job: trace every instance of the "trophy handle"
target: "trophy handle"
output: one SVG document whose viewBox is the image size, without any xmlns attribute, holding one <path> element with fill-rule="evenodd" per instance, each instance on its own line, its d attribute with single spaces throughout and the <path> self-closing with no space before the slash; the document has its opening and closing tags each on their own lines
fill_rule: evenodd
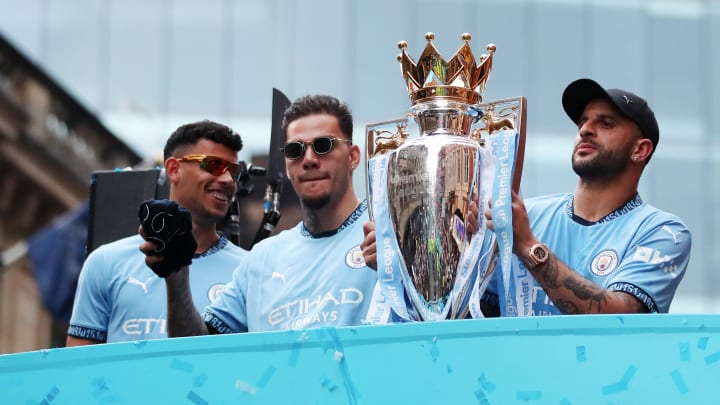
<svg viewBox="0 0 720 405">
<path fill-rule="evenodd" d="M 408 122 L 408 118 L 402 118 L 368 124 L 366 127 L 365 162 L 365 168 L 368 169 L 368 161 L 377 155 L 388 153 L 396 149 L 409 139 Z M 371 188 L 368 180 L 369 176 L 365 175 L 365 180 L 366 194 L 369 204 L 369 219 L 374 222 L 371 199 Z"/>
<path fill-rule="evenodd" d="M 527 98 L 522 96 L 518 97 L 520 112 L 519 119 L 520 121 L 517 127 L 519 135 L 518 146 L 516 157 L 516 161 L 512 187 L 515 192 L 519 193 L 523 168 L 526 137 L 526 130 Z"/>
<path fill-rule="evenodd" d="M 506 129 L 514 129 L 518 132 L 519 136 L 517 147 L 512 186 L 513 191 L 519 192 L 521 183 L 526 139 L 526 131 L 527 101 L 526 97 L 520 96 L 478 104 L 476 107 L 482 114 L 480 119 L 484 122 L 484 126 L 474 129 L 472 136 L 477 140 L 482 142 L 483 134 L 489 135 L 496 131 Z"/>
</svg>

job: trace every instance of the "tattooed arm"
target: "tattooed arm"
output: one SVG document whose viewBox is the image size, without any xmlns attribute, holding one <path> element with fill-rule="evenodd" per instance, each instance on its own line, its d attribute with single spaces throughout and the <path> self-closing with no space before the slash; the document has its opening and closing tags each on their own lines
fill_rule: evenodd
<svg viewBox="0 0 720 405">
<path fill-rule="evenodd" d="M 644 313 L 649 312 L 647 306 L 631 294 L 618 291 L 611 291 L 581 276 L 550 252 L 548 259 L 545 263 L 534 266 L 528 261 L 530 248 L 539 242 L 532 233 L 524 203 L 513 190 L 512 195 L 513 234 L 513 252 L 523 263 L 557 308 L 564 314 L 599 314 L 622 313 Z M 485 211 L 488 227 L 492 229 L 492 218 L 491 211 L 488 207 Z"/>
<path fill-rule="evenodd" d="M 189 267 L 185 266 L 178 271 L 165 278 L 167 293 L 167 332 L 169 337 L 197 336 L 202 335 L 215 334 L 218 332 L 206 324 L 197 310 L 193 302 L 189 282 Z"/>
<path fill-rule="evenodd" d="M 610 291 L 581 276 L 571 269 L 551 252 L 546 263 L 534 266 L 529 265 L 528 258 L 529 246 L 523 255 L 521 251 L 517 253 L 518 258 L 522 261 L 558 309 L 564 314 L 599 314 L 622 313 L 646 313 L 650 311 L 638 298 L 626 293 L 617 291 Z"/>
<path fill-rule="evenodd" d="M 214 334 L 218 332 L 206 324 L 197 310 L 193 302 L 189 280 L 189 266 L 183 266 L 178 271 L 168 274 L 164 279 L 166 284 L 167 306 L 167 332 L 169 337 L 195 336 L 200 335 Z M 145 260 L 146 263 L 151 269 L 154 264 L 164 261 L 164 256 L 153 254 L 153 252 L 156 248 L 155 243 L 146 241 L 140 245 L 140 250 L 146 255 Z M 140 228 L 140 233 L 142 236 L 142 231 Z"/>
</svg>

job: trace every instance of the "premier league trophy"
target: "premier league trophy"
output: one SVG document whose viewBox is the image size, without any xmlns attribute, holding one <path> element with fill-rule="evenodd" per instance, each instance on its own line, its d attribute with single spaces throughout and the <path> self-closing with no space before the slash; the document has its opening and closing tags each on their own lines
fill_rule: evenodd
<svg viewBox="0 0 720 405">
<path fill-rule="evenodd" d="M 526 98 L 519 97 L 483 103 L 482 96 L 492 68 L 495 45 L 487 45 L 487 52 L 476 61 L 469 44 L 470 34 L 462 34 L 463 45 L 453 57 L 446 61 L 433 44 L 434 33 L 426 33 L 427 44 L 417 63 L 406 53 L 407 42 L 398 43 L 401 53 L 398 58 L 411 102 L 407 117 L 368 125 L 366 131 L 367 192 L 372 217 L 376 224 L 379 285 L 396 314 L 405 319 L 422 321 L 465 318 L 469 311 L 473 317 L 483 317 L 478 304 L 496 267 L 502 270 L 501 308 L 509 315 L 523 311 L 516 308 L 517 295 L 511 283 L 512 230 L 510 204 L 511 188 L 519 189 L 524 147 Z M 480 230 L 473 235 L 466 233 L 469 204 L 475 198 L 480 202 Z M 482 212 L 491 198 L 495 233 L 486 229 Z"/>
</svg>

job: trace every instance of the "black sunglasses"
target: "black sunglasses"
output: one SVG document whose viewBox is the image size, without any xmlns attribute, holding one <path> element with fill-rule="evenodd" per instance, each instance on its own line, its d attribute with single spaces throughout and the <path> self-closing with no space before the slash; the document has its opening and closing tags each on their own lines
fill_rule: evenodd
<svg viewBox="0 0 720 405">
<path fill-rule="evenodd" d="M 188 155 L 176 160 L 181 162 L 188 161 L 198 161 L 201 169 L 215 176 L 219 176 L 228 171 L 235 182 L 239 177 L 241 170 L 239 164 L 228 161 L 219 157 L 207 155 Z"/>
<path fill-rule="evenodd" d="M 310 142 L 297 141 L 289 142 L 281 149 L 287 159 L 294 160 L 301 158 L 305 153 L 307 144 L 311 145 L 315 154 L 320 155 L 328 154 L 333 148 L 334 141 L 342 141 L 352 143 L 350 140 L 337 138 L 336 137 L 322 136 L 324 137 L 319 137 Z"/>
</svg>

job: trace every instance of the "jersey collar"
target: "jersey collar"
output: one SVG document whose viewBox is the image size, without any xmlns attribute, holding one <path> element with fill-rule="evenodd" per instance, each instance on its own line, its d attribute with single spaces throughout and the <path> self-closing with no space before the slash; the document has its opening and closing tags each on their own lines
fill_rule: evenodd
<svg viewBox="0 0 720 405">
<path fill-rule="evenodd" d="M 584 219 L 578 216 L 574 213 L 574 197 L 570 198 L 566 206 L 566 214 L 575 222 L 585 226 L 589 226 L 609 221 L 615 218 L 625 214 L 644 203 L 638 192 L 638 194 L 623 205 L 597 221 L 592 222 Z"/>
<path fill-rule="evenodd" d="M 363 200 L 356 208 L 341 225 L 337 229 L 329 231 L 316 234 L 313 234 L 306 229 L 303 223 L 301 223 L 300 233 L 304 236 L 310 238 L 322 238 L 332 236 L 338 233 L 344 229 L 348 227 L 358 220 L 364 213 L 368 207 L 367 200 Z"/>
</svg>

